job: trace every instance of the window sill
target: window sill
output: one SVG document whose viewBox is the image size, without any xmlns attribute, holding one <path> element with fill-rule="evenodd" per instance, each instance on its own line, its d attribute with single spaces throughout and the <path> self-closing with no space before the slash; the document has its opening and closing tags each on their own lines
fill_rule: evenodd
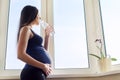
<svg viewBox="0 0 120 80">
<path fill-rule="evenodd" d="M 120 70 L 117 70 L 115 71 L 102 72 L 98 72 L 89 74 L 70 74 L 66 75 L 68 74 L 63 74 L 59 75 L 58 73 L 58 75 L 54 74 L 55 75 L 50 75 L 49 78 L 64 78 L 77 77 L 99 77 L 111 75 L 115 74 L 119 74 L 120 72 Z"/>
<path fill-rule="evenodd" d="M 117 71 L 112 71 L 99 73 L 85 74 L 71 74 L 65 75 L 67 74 L 60 74 L 62 75 L 58 74 L 59 75 L 54 74 L 47 77 L 49 78 L 72 78 L 70 77 L 74 78 L 75 76 L 75 78 L 84 77 L 99 77 L 111 75 L 120 73 L 120 70 L 115 70 Z M 0 80 L 3 79 L 19 79 L 19 76 L 17 75 L 8 75 L 10 76 L 6 75 L 0 75 Z"/>
</svg>

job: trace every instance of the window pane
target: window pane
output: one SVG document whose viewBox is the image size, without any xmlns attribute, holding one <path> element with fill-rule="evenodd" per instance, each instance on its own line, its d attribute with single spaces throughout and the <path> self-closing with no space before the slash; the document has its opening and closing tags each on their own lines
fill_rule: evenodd
<svg viewBox="0 0 120 80">
<path fill-rule="evenodd" d="M 120 40 L 119 33 L 120 35 L 120 21 L 119 23 L 120 19 L 120 0 L 100 0 L 101 7 L 101 11 L 103 24 L 104 35 L 105 39 L 106 53 L 112 57 L 114 57 L 118 59 L 117 61 L 112 61 L 112 64 L 119 64 L 120 62 L 120 52 L 119 48 Z"/>
<path fill-rule="evenodd" d="M 17 42 L 16 38 L 17 40 L 17 33 L 19 22 L 21 10 L 25 5 L 31 5 L 36 6 L 40 11 L 41 7 L 40 9 L 41 5 L 41 0 L 20 0 L 22 1 L 18 0 L 10 0 L 10 4 L 9 17 L 8 29 L 7 42 L 6 58 L 6 62 L 5 69 L 21 69 L 23 67 L 24 63 L 18 60 L 17 57 L 17 53 L 16 48 Z M 40 29 L 37 28 L 39 27 L 35 27 L 34 29 L 39 35 L 40 33 Z"/>
<path fill-rule="evenodd" d="M 88 68 L 88 55 L 87 50 L 86 33 L 85 22 L 84 17 L 84 13 L 83 0 L 54 0 L 54 18 L 55 36 L 54 34 L 55 50 L 55 68 Z"/>
</svg>

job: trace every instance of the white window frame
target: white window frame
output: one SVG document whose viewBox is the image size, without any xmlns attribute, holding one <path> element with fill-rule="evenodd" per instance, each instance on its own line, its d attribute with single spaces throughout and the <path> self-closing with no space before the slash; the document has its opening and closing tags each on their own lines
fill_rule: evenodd
<svg viewBox="0 0 120 80">
<path fill-rule="evenodd" d="M 89 53 L 95 53 L 98 51 L 94 49 L 96 48 L 96 47 L 94 43 L 94 40 L 99 37 L 99 38 L 103 38 L 101 23 L 100 11 L 99 4 L 99 0 L 84 0 L 85 16 L 87 31 L 88 48 Z M 0 47 L 0 73 L 3 73 L 1 74 L 0 75 L 0 79 L 18 79 L 20 74 L 21 70 L 6 70 L 4 69 L 6 52 L 6 39 L 8 23 L 7 24 L 8 20 L 9 4 L 9 0 L 0 0 Z M 61 69 L 53 69 L 53 74 L 48 77 L 75 77 L 92 76 L 99 76 L 95 73 L 100 73 L 98 69 L 98 65 L 96 63 L 97 61 L 98 60 L 90 56 L 89 59 L 90 68 L 86 69 L 69 69 L 65 70 Z M 42 15 L 41 13 L 42 19 L 43 19 L 47 21 L 48 23 L 53 24 L 53 19 L 52 21 L 53 13 L 53 8 L 52 3 L 53 5 L 53 0 L 42 0 Z M 53 38 L 51 38 L 50 47 L 49 51 L 51 52 L 49 53 L 53 53 L 54 49 L 52 48 L 55 47 L 51 44 L 53 44 Z M 119 65 L 117 66 L 112 66 L 112 70 L 120 70 Z M 50 54 L 53 56 L 54 56 L 54 54 Z M 115 73 L 114 71 L 113 73 Z M 101 77 L 101 74 L 100 75 Z"/>
</svg>

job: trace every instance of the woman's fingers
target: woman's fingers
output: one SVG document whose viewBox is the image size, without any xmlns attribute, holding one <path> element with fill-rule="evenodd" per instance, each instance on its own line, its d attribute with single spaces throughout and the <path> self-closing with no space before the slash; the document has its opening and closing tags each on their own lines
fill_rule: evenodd
<svg viewBox="0 0 120 80">
<path fill-rule="evenodd" d="M 51 64 L 45 64 L 44 73 L 45 71 L 46 75 L 49 75 L 51 73 L 52 69 L 50 65 Z"/>
<path fill-rule="evenodd" d="M 45 34 L 48 35 L 50 35 L 50 33 L 54 32 L 54 28 L 50 26 L 47 26 L 45 30 Z"/>
</svg>

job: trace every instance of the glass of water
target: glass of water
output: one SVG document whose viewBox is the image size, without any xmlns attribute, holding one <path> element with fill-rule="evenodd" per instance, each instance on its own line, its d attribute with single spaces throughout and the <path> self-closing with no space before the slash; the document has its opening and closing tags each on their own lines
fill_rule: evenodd
<svg viewBox="0 0 120 80">
<path fill-rule="evenodd" d="M 48 27 L 51 27 L 48 23 L 43 20 L 40 20 L 40 25 L 45 31 L 46 27 L 50 26 Z M 53 36 L 55 32 L 54 31 L 53 29 L 50 34 L 50 36 Z"/>
</svg>

